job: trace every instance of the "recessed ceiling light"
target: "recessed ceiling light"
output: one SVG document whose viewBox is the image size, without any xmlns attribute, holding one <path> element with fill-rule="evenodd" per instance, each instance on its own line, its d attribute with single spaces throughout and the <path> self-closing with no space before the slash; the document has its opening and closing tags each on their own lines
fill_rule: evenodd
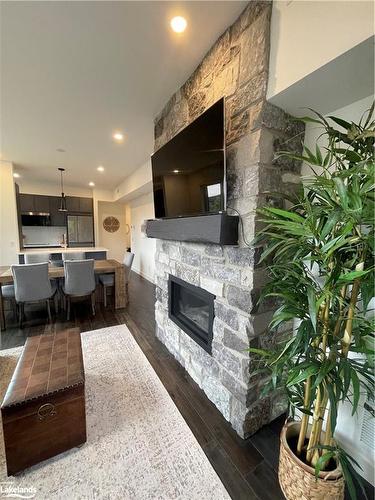
<svg viewBox="0 0 375 500">
<path fill-rule="evenodd" d="M 170 23 L 172 30 L 177 33 L 181 33 L 184 32 L 187 26 L 187 22 L 185 18 L 181 16 L 177 16 L 173 18 L 172 19 Z"/>
<path fill-rule="evenodd" d="M 98 166 L 97 169 L 99 172 L 104 172 L 104 167 L 102 166 Z"/>
<path fill-rule="evenodd" d="M 122 142 L 124 138 L 123 134 L 120 132 L 114 132 L 113 135 L 113 139 L 118 142 Z"/>
<path fill-rule="evenodd" d="M 95 185 L 95 183 L 91 181 L 90 183 L 89 181 L 89 186 L 92 187 L 96 186 Z"/>
<path fill-rule="evenodd" d="M 176 169 L 172 171 L 175 173 L 179 173 L 179 170 Z"/>
<path fill-rule="evenodd" d="M 20 174 L 15 172 L 13 174 L 14 179 L 15 178 L 20 178 Z"/>
</svg>

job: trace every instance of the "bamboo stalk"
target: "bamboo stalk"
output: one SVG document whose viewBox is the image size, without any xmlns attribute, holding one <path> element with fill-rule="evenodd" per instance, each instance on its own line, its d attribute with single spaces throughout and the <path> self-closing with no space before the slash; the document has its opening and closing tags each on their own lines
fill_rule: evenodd
<svg viewBox="0 0 375 500">
<path fill-rule="evenodd" d="M 325 436 L 324 445 L 327 446 L 331 446 L 333 435 L 332 437 L 331 418 L 331 409 L 329 409 L 327 416 L 327 422 L 325 432 Z"/>
<path fill-rule="evenodd" d="M 339 308 L 339 315 L 335 325 L 334 331 L 333 332 L 333 336 L 338 336 L 338 334 L 339 334 L 342 322 L 343 321 L 342 314 L 344 307 L 343 308 L 343 304 L 341 301 Z M 344 285 L 341 289 L 341 295 L 342 301 L 344 301 L 347 291 L 347 285 Z"/>
<path fill-rule="evenodd" d="M 304 413 L 302 417 L 297 447 L 297 455 L 301 455 L 303 447 L 305 442 L 306 436 L 309 420 L 309 414 Z M 304 408 L 307 412 L 309 410 L 311 397 L 311 377 L 308 377 L 305 384 L 304 403 Z"/>
<path fill-rule="evenodd" d="M 324 415 L 329 396 L 323 395 L 320 387 L 318 387 L 318 391 L 314 409 L 312 428 L 307 450 L 306 459 L 308 463 L 315 462 L 319 457 L 319 453 L 317 454 L 314 447 L 319 443 Z M 323 357 L 326 357 L 326 352 L 328 335 L 329 323 L 328 324 L 329 316 L 330 302 L 327 298 L 323 312 L 323 328 L 322 345 Z"/>
<path fill-rule="evenodd" d="M 352 336 L 352 328 L 355 309 L 357 302 L 359 293 L 360 285 L 360 280 L 356 279 L 353 284 L 349 305 L 347 319 L 345 327 L 344 334 L 342 341 L 342 353 L 344 357 L 347 357 L 349 350 L 351 342 Z M 356 267 L 356 271 L 361 271 L 364 267 L 364 262 L 360 262 Z"/>
</svg>

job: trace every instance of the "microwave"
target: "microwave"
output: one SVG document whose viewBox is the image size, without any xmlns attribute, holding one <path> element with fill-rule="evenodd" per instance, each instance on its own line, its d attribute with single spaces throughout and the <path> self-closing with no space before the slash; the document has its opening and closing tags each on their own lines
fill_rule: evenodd
<svg viewBox="0 0 375 500">
<path fill-rule="evenodd" d="M 26 212 L 21 214 L 21 218 L 22 226 L 51 226 L 51 218 L 50 213 L 36 212 Z"/>
</svg>

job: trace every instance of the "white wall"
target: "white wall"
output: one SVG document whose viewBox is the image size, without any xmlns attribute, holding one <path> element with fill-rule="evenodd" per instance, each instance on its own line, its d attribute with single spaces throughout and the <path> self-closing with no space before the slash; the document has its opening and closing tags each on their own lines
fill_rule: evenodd
<svg viewBox="0 0 375 500">
<path fill-rule="evenodd" d="M 21 193 L 35 194 L 39 195 L 56 196 L 61 196 L 60 178 L 57 177 L 55 183 L 45 182 L 34 180 L 36 181 L 24 180 L 21 178 L 17 180 Z M 64 184 L 64 189 L 65 195 L 70 196 L 92 197 L 93 193 L 92 189 L 80 187 L 66 185 Z"/>
<path fill-rule="evenodd" d="M 0 265 L 10 265 L 18 262 L 17 254 L 19 247 L 19 239 L 15 187 L 13 173 L 13 167 L 11 162 L 0 161 Z"/>
<path fill-rule="evenodd" d="M 97 244 L 108 249 L 107 257 L 115 259 L 121 262 L 123 259 L 125 250 L 129 246 L 130 234 L 130 227 L 129 230 L 129 234 L 127 234 L 126 219 L 126 209 L 124 204 L 112 202 L 98 202 L 98 216 L 97 220 L 98 230 L 98 239 Z M 103 224 L 104 219 L 109 216 L 114 216 L 119 220 L 120 224 L 119 230 L 113 233 L 108 232 L 104 229 Z"/>
<path fill-rule="evenodd" d="M 370 37 L 374 34 L 374 3 L 370 1 L 326 1 L 274 1 L 273 6 L 271 25 L 271 42 L 268 89 L 267 94 L 268 99 L 284 90 L 314 71 Z"/>
<path fill-rule="evenodd" d="M 119 200 L 126 201 L 140 196 L 146 194 L 152 190 L 152 180 L 151 159 L 148 159 L 145 163 L 136 169 L 132 174 L 125 178 L 123 182 L 115 189 L 114 196 L 115 200 Z"/>
<path fill-rule="evenodd" d="M 364 405 L 365 400 L 363 396 L 362 402 L 359 406 L 359 410 L 357 416 L 351 417 L 351 406 L 346 403 L 341 406 L 337 423 L 336 433 L 336 437 L 342 446 L 358 461 L 362 468 L 359 472 L 370 482 L 374 483 L 374 446 L 370 447 L 361 434 L 363 418 L 364 418 Z M 358 122 L 365 110 L 370 108 L 373 100 L 372 96 L 355 102 L 335 111 L 329 114 L 338 117 L 350 122 L 351 121 Z M 314 152 L 317 140 L 321 134 L 322 129 L 315 124 L 309 123 L 306 127 L 305 140 L 305 145 Z M 309 176 L 313 174 L 309 165 L 303 165 L 302 170 L 302 175 Z M 318 141 L 321 148 L 326 145 L 326 142 L 322 136 Z M 370 304 L 369 309 L 374 308 L 375 304 Z M 372 419 L 372 426 L 375 424 Z"/>
<path fill-rule="evenodd" d="M 131 226 L 131 247 L 132 251 L 135 255 L 133 265 L 133 269 L 147 279 L 153 282 L 154 278 L 155 260 L 156 243 L 155 239 L 147 238 L 141 229 L 145 220 L 154 218 L 153 194 L 151 192 L 132 200 L 129 204 L 130 208 Z"/>
<path fill-rule="evenodd" d="M 375 96 L 369 96 L 332 112 L 330 115 L 338 117 L 350 122 L 352 121 L 356 122 L 359 121 L 363 113 L 371 107 L 374 97 Z M 315 146 L 318 139 L 322 132 L 322 128 L 313 123 L 307 123 L 305 131 L 305 139 L 304 143 L 310 150 L 315 151 Z M 310 165 L 303 164 L 301 171 L 301 175 L 309 175 L 312 173 Z M 325 138 L 321 137 L 319 140 L 320 147 L 325 147 L 326 143 Z"/>
</svg>

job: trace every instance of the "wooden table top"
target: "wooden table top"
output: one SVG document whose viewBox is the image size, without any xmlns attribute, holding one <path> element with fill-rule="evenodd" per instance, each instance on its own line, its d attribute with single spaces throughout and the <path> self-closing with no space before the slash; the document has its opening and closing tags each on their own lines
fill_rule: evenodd
<svg viewBox="0 0 375 500">
<path fill-rule="evenodd" d="M 113 259 L 107 260 L 94 260 L 94 273 L 99 274 L 114 273 L 116 269 L 123 267 L 123 264 Z M 13 283 L 13 278 L 10 266 L 0 266 L 0 285 L 10 284 Z M 64 267 L 57 267 L 50 265 L 49 268 L 49 278 L 58 278 L 64 276 Z"/>
</svg>

